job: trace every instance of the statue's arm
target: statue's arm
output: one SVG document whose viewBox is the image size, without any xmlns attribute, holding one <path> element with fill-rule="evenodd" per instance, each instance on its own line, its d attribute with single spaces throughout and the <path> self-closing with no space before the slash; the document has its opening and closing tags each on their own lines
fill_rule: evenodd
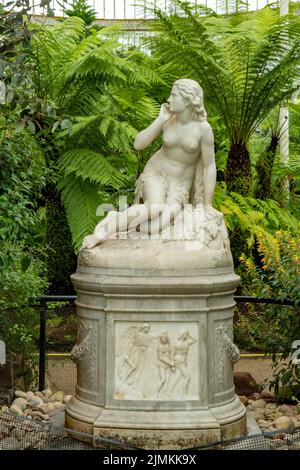
<svg viewBox="0 0 300 470">
<path fill-rule="evenodd" d="M 201 156 L 203 164 L 203 174 L 204 196 L 204 206 L 211 207 L 212 203 L 213 195 L 216 183 L 216 169 L 214 149 L 214 139 L 212 130 L 208 122 L 202 123 L 202 127 L 201 146 Z"/>
<path fill-rule="evenodd" d="M 134 142 L 134 146 L 135 150 L 142 150 L 149 146 L 162 132 L 164 124 L 170 119 L 171 115 L 168 109 L 168 105 L 164 104 L 161 107 L 159 115 L 155 120 L 150 126 L 139 133 L 136 137 Z"/>
</svg>

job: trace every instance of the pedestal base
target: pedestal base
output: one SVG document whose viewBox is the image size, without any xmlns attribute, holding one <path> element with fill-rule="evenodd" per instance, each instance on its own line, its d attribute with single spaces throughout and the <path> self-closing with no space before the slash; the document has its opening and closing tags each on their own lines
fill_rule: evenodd
<svg viewBox="0 0 300 470">
<path fill-rule="evenodd" d="M 107 242 L 92 250 L 85 250 L 80 254 L 77 273 L 71 277 L 78 294 L 76 305 L 79 318 L 78 343 L 73 349 L 72 356 L 78 367 L 78 377 L 75 395 L 66 408 L 66 426 L 77 430 L 130 442 L 145 449 L 175 449 L 192 447 L 246 435 L 245 407 L 235 395 L 233 380 L 233 363 L 238 357 L 238 351 L 232 341 L 233 294 L 240 279 L 234 274 L 230 251 L 225 247 L 221 250 L 208 250 L 196 241 L 144 241 L 116 240 Z"/>
<path fill-rule="evenodd" d="M 237 396 L 233 402 L 217 408 L 188 411 L 175 411 L 164 412 L 160 411 L 144 412 L 107 410 L 103 409 L 99 412 L 98 408 L 85 405 L 74 397 L 67 407 L 66 420 L 66 426 L 77 431 L 89 433 L 99 437 L 114 439 L 146 449 L 167 450 L 184 449 L 245 436 L 247 431 L 245 409 Z M 226 415 L 226 419 L 220 418 Z M 97 418 L 92 417 L 98 414 Z"/>
</svg>

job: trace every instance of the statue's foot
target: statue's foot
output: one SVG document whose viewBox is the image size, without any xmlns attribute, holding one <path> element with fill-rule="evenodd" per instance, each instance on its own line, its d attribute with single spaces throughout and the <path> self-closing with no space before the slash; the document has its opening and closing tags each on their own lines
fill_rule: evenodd
<svg viewBox="0 0 300 470">
<path fill-rule="evenodd" d="M 94 234 L 88 236 L 86 236 L 83 241 L 81 248 L 82 249 L 91 249 L 98 245 L 102 240 L 102 239 Z"/>
</svg>

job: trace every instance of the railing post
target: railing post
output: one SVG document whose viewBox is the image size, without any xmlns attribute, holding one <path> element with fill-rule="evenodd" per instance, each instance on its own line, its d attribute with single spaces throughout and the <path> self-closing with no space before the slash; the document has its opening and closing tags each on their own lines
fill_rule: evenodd
<svg viewBox="0 0 300 470">
<path fill-rule="evenodd" d="M 46 363 L 45 365 L 46 359 L 46 320 L 47 306 L 47 302 L 45 298 L 41 297 L 40 300 L 40 324 L 39 347 L 39 391 L 45 390 L 45 375 Z"/>
</svg>

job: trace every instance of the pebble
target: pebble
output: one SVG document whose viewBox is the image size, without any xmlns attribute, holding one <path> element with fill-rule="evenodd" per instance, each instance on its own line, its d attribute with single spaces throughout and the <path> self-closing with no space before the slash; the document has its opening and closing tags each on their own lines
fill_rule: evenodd
<svg viewBox="0 0 300 470">
<path fill-rule="evenodd" d="M 19 416 L 22 416 L 23 415 L 23 411 L 17 406 L 18 405 L 12 404 L 10 408 L 10 411 L 15 414 Z"/>
<path fill-rule="evenodd" d="M 47 389 L 42 392 L 45 396 L 45 397 L 49 398 L 53 393 L 51 389 Z"/>
<path fill-rule="evenodd" d="M 34 394 L 32 391 L 28 391 L 26 394 L 26 399 L 29 401 L 36 396 Z"/>
<path fill-rule="evenodd" d="M 71 400 L 72 396 L 73 395 L 65 395 L 63 401 L 66 405 L 70 400 Z M 244 398 L 248 399 L 245 397 L 244 397 Z"/>
<path fill-rule="evenodd" d="M 15 391 L 15 397 L 18 398 L 25 398 L 26 400 L 26 392 L 21 391 L 17 390 L 19 391 Z"/>
<path fill-rule="evenodd" d="M 275 427 L 278 429 L 284 429 L 289 428 L 294 426 L 291 418 L 287 416 L 282 416 L 275 419 Z"/>
<path fill-rule="evenodd" d="M 65 409 L 66 405 L 64 403 L 58 402 L 54 402 L 53 405 L 54 405 L 54 409 L 57 410 Z"/>
<path fill-rule="evenodd" d="M 37 396 L 33 396 L 28 402 L 28 405 L 33 408 L 38 407 L 36 406 L 42 405 L 44 404 L 43 400 L 42 400 L 38 397 Z"/>
<path fill-rule="evenodd" d="M 266 401 L 265 400 L 260 398 L 260 399 L 257 400 L 252 403 L 252 406 L 254 410 L 265 408 L 266 404 Z"/>
<path fill-rule="evenodd" d="M 45 407 L 47 413 L 50 411 L 54 410 L 54 404 L 50 402 L 46 404 Z"/>
<path fill-rule="evenodd" d="M 50 396 L 50 401 L 53 402 L 63 402 L 64 396 L 64 392 L 60 391 L 58 391 L 56 392 Z"/>
<path fill-rule="evenodd" d="M 23 411 L 26 409 L 27 405 L 27 400 L 23 398 L 19 397 L 21 398 L 17 398 L 13 401 L 12 405 L 16 405 L 17 407 Z"/>
</svg>

